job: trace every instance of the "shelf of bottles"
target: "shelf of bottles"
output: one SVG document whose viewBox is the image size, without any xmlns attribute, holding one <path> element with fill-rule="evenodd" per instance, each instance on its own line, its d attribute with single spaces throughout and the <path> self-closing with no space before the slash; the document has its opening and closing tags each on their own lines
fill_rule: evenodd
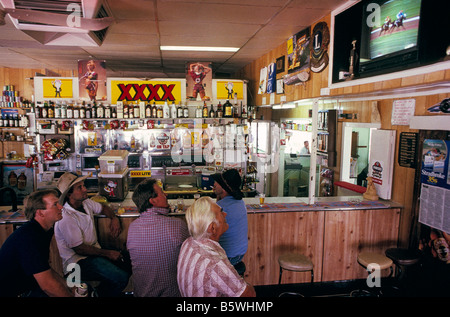
<svg viewBox="0 0 450 317">
<path fill-rule="evenodd" d="M 336 162 L 336 140 L 337 118 L 337 110 L 331 109 L 329 110 L 322 110 L 318 112 L 318 121 L 317 144 L 317 152 L 319 160 L 319 164 L 326 166 L 331 167 L 335 166 Z"/>
<path fill-rule="evenodd" d="M 23 128 L 28 127 L 29 120 L 27 116 L 23 114 L 26 110 L 30 108 L 29 102 L 19 95 L 19 91 L 15 90 L 14 85 L 7 85 L 3 87 L 2 95 L 0 101 L 1 114 L 0 115 L 0 128 Z M 19 110 L 23 108 L 25 111 Z"/>
</svg>

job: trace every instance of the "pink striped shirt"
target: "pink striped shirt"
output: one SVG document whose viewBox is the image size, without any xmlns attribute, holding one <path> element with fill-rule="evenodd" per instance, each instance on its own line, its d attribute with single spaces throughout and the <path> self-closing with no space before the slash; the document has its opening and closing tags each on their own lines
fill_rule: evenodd
<svg viewBox="0 0 450 317">
<path fill-rule="evenodd" d="M 180 292 L 183 297 L 238 297 L 243 293 L 247 286 L 246 282 L 239 275 L 229 261 L 225 252 L 218 242 L 206 238 L 200 239 L 194 239 L 190 236 L 182 245 L 178 261 L 178 268 L 177 279 Z"/>
</svg>

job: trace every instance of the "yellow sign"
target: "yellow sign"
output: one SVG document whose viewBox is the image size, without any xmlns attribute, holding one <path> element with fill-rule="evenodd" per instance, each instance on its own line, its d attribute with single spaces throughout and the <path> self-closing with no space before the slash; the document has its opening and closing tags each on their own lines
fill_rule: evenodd
<svg viewBox="0 0 450 317">
<path fill-rule="evenodd" d="M 73 98 L 73 80 L 71 79 L 50 78 L 48 79 L 43 79 L 43 99 L 52 98 L 50 99 L 57 98 Z"/>
<path fill-rule="evenodd" d="M 133 81 L 111 80 L 111 102 L 114 103 L 118 101 L 127 101 L 132 102 L 145 101 L 151 103 L 162 103 L 166 100 L 171 103 L 172 101 L 177 102 L 181 100 L 181 92 L 182 86 L 180 81 Z M 186 90 L 186 87 L 182 88 Z"/>
<path fill-rule="evenodd" d="M 141 171 L 130 171 L 130 177 L 134 177 L 136 178 L 140 177 L 143 178 L 147 177 L 151 177 L 151 171 L 149 170 L 143 170 Z"/>
<path fill-rule="evenodd" d="M 217 87 L 216 85 L 217 95 L 217 99 L 230 99 L 230 100 L 234 99 L 236 93 L 237 100 L 238 99 L 243 99 L 243 88 L 244 86 L 242 81 L 234 81 L 232 80 L 228 81 L 222 80 L 224 81 L 217 81 Z"/>
</svg>

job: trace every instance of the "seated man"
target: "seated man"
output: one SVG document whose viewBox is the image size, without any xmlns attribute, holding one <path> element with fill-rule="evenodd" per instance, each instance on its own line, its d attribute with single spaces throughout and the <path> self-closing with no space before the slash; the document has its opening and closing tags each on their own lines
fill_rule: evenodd
<svg viewBox="0 0 450 317">
<path fill-rule="evenodd" d="M 185 240 L 181 248 L 178 263 L 177 281 L 182 297 L 253 297 L 256 295 L 253 286 L 247 284 L 230 263 L 224 250 L 218 242 L 221 235 L 228 229 L 228 225 L 225 220 L 226 213 L 209 197 L 202 197 L 189 207 L 186 213 L 186 219 L 191 237 Z"/>
<path fill-rule="evenodd" d="M 110 231 L 113 237 L 117 237 L 121 231 L 119 221 L 112 209 L 105 205 L 95 202 L 87 197 L 87 190 L 84 184 L 84 180 L 87 176 L 82 177 L 66 172 L 59 179 L 57 186 L 61 192 L 60 203 L 63 204 L 63 219 L 55 225 L 55 236 L 62 261 L 65 274 L 70 273 L 68 266 L 73 263 L 80 265 L 81 280 L 88 281 L 100 281 L 100 285 L 98 289 L 99 296 L 107 296 L 109 297 L 120 296 L 125 287 L 127 286 L 130 274 L 122 269 L 117 265 L 122 259 L 121 251 L 102 249 L 97 240 L 97 235 L 95 229 L 94 214 L 103 214 L 111 219 Z"/>
<path fill-rule="evenodd" d="M 140 213 L 140 217 L 130 224 L 127 241 L 127 249 L 129 250 L 132 264 L 134 295 L 138 297 L 155 297 L 159 296 L 172 297 L 180 297 L 177 281 L 177 262 L 180 249 L 183 242 L 189 235 L 186 223 L 177 217 L 168 217 L 169 209 L 167 197 L 154 179 L 147 179 L 140 183 L 134 191 L 132 198 Z"/>
<path fill-rule="evenodd" d="M 48 261 L 49 257 L 50 243 L 53 236 L 53 227 L 56 222 L 62 219 L 62 207 L 59 203 L 58 194 L 57 190 L 43 190 L 34 192 L 27 196 L 24 201 L 25 215 L 29 221 L 12 233 L 1 247 L 0 252 L 0 297 L 18 297 L 16 296 L 44 297 L 48 296 L 55 297 L 69 297 L 73 296 L 72 292 L 67 286 L 66 281 L 51 268 Z"/>
</svg>

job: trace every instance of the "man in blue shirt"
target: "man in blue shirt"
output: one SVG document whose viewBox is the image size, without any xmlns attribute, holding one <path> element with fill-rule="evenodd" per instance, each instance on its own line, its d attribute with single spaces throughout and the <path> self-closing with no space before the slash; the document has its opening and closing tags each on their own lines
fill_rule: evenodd
<svg viewBox="0 0 450 317">
<path fill-rule="evenodd" d="M 248 230 L 247 211 L 245 203 L 242 199 L 243 198 L 243 194 L 240 189 L 241 185 L 241 178 L 238 171 L 235 169 L 231 169 L 221 173 L 213 174 L 212 177 L 214 180 L 213 190 L 217 198 L 217 204 L 227 213 L 226 220 L 230 228 L 220 237 L 219 243 L 226 252 L 227 256 L 232 264 L 237 268 L 246 252 L 248 247 Z"/>
<path fill-rule="evenodd" d="M 25 198 L 24 202 L 25 208 L 25 215 L 29 221 L 11 234 L 0 249 L 0 297 L 15 297 L 20 295 L 24 296 L 37 297 L 51 296 L 52 297 L 69 297 L 74 296 L 72 292 L 67 286 L 66 281 L 55 272 L 50 266 L 48 261 L 49 257 L 49 248 L 51 240 L 53 236 L 53 227 L 56 222 L 62 219 L 62 207 L 59 203 L 58 193 L 54 190 L 43 190 L 34 192 Z"/>
</svg>

